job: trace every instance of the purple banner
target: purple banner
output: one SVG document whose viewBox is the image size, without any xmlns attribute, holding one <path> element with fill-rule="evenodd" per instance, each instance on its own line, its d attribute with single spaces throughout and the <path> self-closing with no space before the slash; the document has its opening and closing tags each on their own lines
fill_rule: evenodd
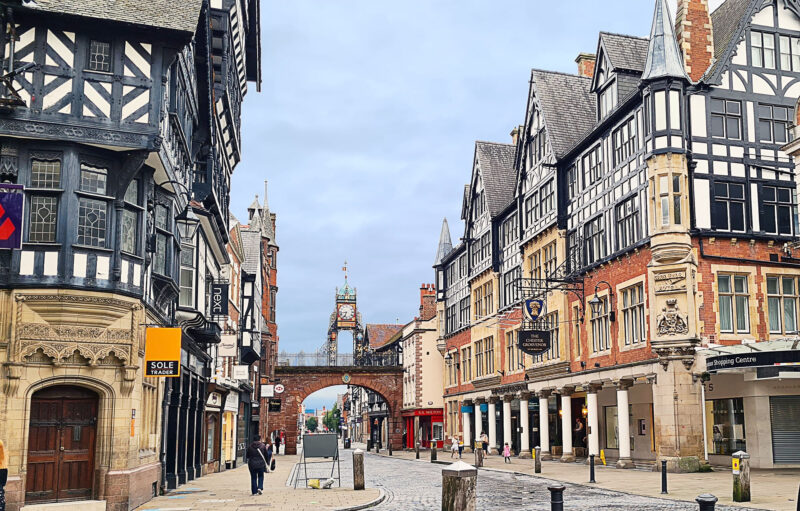
<svg viewBox="0 0 800 511">
<path fill-rule="evenodd" d="M 1 183 L 0 186 L 0 249 L 20 249 L 22 240 L 22 225 L 23 213 L 24 193 L 22 185 Z"/>
</svg>

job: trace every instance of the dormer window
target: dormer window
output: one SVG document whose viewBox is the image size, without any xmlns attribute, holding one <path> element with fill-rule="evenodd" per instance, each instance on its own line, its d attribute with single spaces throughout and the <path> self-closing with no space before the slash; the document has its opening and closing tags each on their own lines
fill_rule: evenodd
<svg viewBox="0 0 800 511">
<path fill-rule="evenodd" d="M 601 91 L 600 90 L 598 103 L 599 107 L 600 120 L 604 118 L 616 107 L 616 82 L 614 80 Z"/>
</svg>

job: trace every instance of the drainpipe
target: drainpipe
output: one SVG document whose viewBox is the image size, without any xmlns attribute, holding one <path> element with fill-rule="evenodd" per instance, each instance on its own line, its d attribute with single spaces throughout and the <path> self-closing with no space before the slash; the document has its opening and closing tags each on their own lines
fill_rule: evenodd
<svg viewBox="0 0 800 511">
<path fill-rule="evenodd" d="M 707 425 L 707 422 L 705 410 L 705 384 L 701 381 L 701 412 L 702 418 L 703 436 L 704 456 L 704 460 L 708 463 Z"/>
</svg>

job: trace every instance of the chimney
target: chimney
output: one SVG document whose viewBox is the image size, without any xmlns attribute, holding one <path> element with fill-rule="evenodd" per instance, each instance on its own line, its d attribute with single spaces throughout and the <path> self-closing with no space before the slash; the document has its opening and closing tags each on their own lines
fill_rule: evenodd
<svg viewBox="0 0 800 511">
<path fill-rule="evenodd" d="M 711 65 L 714 53 L 713 31 L 708 4 L 708 0 L 678 0 L 676 18 L 676 35 L 680 49 L 684 59 L 684 67 L 693 82 L 697 82 Z"/>
<path fill-rule="evenodd" d="M 594 74 L 595 65 L 596 61 L 596 54 L 584 53 L 580 53 L 575 61 L 578 66 L 578 74 L 582 76 L 592 78 Z"/>
<path fill-rule="evenodd" d="M 436 292 L 434 284 L 422 284 L 420 290 L 420 320 L 425 321 L 429 320 L 436 316 Z"/>
</svg>

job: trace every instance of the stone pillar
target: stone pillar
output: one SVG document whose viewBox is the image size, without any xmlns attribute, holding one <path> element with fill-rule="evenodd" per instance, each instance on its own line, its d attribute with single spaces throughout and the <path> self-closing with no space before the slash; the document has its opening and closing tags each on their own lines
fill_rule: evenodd
<svg viewBox="0 0 800 511">
<path fill-rule="evenodd" d="M 471 447 L 471 435 L 470 426 L 471 418 L 469 412 L 464 411 L 462 414 L 463 443 L 465 449 Z M 471 406 L 471 402 L 466 400 L 462 402 L 462 406 Z"/>
<path fill-rule="evenodd" d="M 482 400 L 476 400 L 475 403 L 475 441 L 480 441 L 482 433 L 486 433 L 488 436 L 488 431 L 483 431 L 483 413 L 480 409 L 480 406 L 486 402 Z"/>
<path fill-rule="evenodd" d="M 750 455 L 743 451 L 738 451 L 732 454 L 733 471 L 733 502 L 748 502 L 751 500 L 750 491 Z"/>
<path fill-rule="evenodd" d="M 505 395 L 503 398 L 503 408 L 502 412 L 503 416 L 503 430 L 504 438 L 503 442 L 508 444 L 510 449 L 512 442 L 511 412 L 511 402 L 513 399 L 513 395 Z M 499 446 L 500 452 L 503 452 L 504 445 Z"/>
<path fill-rule="evenodd" d="M 360 449 L 356 449 L 353 454 L 353 470 L 354 490 L 364 490 L 365 486 L 364 479 L 364 452 Z"/>
<path fill-rule="evenodd" d="M 669 472 L 698 472 L 704 451 L 703 443 L 702 412 L 704 408 L 700 393 L 700 381 L 695 382 L 692 374 L 680 360 L 661 360 L 667 367 L 667 371 L 659 372 L 652 386 L 654 419 L 653 432 L 658 441 L 656 447 L 657 461 L 666 460 Z"/>
<path fill-rule="evenodd" d="M 561 462 L 574 462 L 575 458 L 573 450 L 572 439 L 572 426 L 571 403 L 571 395 L 574 389 L 566 387 L 560 390 L 562 410 L 562 443 L 563 453 L 561 458 Z"/>
<path fill-rule="evenodd" d="M 499 398 L 495 397 L 489 397 L 488 414 L 489 436 L 489 452 L 492 454 L 498 454 L 497 445 L 496 422 L 496 404 Z"/>
<path fill-rule="evenodd" d="M 541 460 L 551 460 L 549 437 L 549 406 L 548 399 L 550 395 L 550 391 L 543 391 L 538 392 L 539 406 L 539 430 L 541 454 Z"/>
<path fill-rule="evenodd" d="M 520 397 L 520 427 L 522 431 L 521 436 L 520 451 L 519 458 L 527 459 L 531 457 L 530 445 L 529 438 L 530 434 L 529 417 L 529 402 L 530 394 L 526 392 L 523 392 Z"/>
<path fill-rule="evenodd" d="M 588 447 L 589 455 L 593 454 L 599 457 L 599 412 L 597 392 L 602 388 L 602 384 L 591 384 L 587 390 L 587 406 L 588 410 L 587 423 Z"/>
<path fill-rule="evenodd" d="M 459 461 L 448 466 L 442 470 L 442 511 L 476 511 L 476 504 L 477 469 L 463 462 Z"/>
<path fill-rule="evenodd" d="M 630 439 L 630 435 L 629 401 L 628 388 L 634 383 L 629 380 L 619 380 L 617 383 L 617 410 L 619 453 L 619 459 L 616 464 L 616 468 L 627 469 L 636 468 L 631 458 Z"/>
</svg>

